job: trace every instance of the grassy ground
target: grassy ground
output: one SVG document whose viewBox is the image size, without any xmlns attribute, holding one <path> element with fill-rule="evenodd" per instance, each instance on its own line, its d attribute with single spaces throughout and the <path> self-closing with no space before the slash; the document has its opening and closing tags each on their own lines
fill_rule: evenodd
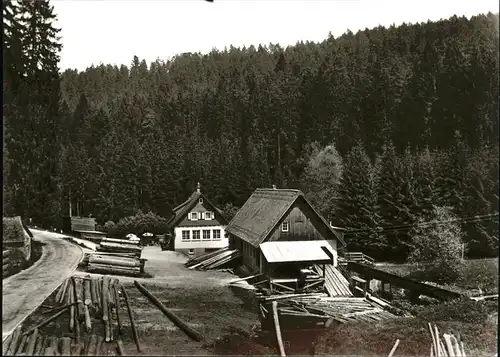
<svg viewBox="0 0 500 357">
<path fill-rule="evenodd" d="M 464 293 L 468 295 L 478 295 L 480 290 L 484 294 L 498 294 L 498 283 L 499 271 L 498 258 L 490 258 L 488 259 L 483 259 L 465 260 L 464 265 L 463 274 L 461 278 L 453 284 L 443 286 L 452 290 Z M 381 264 L 376 267 L 380 269 L 404 277 L 411 276 L 414 272 L 418 270 L 416 264 Z"/>
</svg>

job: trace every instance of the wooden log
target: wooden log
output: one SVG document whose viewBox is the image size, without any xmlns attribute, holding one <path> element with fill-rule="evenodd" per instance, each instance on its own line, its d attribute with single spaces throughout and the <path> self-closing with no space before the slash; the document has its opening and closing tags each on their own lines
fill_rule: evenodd
<svg viewBox="0 0 500 357">
<path fill-rule="evenodd" d="M 108 288 L 108 303 L 110 306 L 114 306 L 115 304 L 113 290 L 113 286 L 115 283 L 115 278 L 111 279 L 110 280 Z"/>
<path fill-rule="evenodd" d="M 108 319 L 108 310 L 109 312 L 108 305 L 108 300 L 109 284 L 110 280 L 109 276 L 104 276 L 103 278 L 102 291 L 101 297 L 102 307 L 102 317 L 103 321 L 107 321 Z"/>
<path fill-rule="evenodd" d="M 72 288 L 69 289 L 72 291 L 68 291 L 67 298 L 68 305 L 70 305 L 69 312 L 70 310 L 69 327 L 69 331 L 74 331 L 75 311 L 76 309 L 73 290 L 73 286 L 72 282 L 68 285 Z"/>
<path fill-rule="evenodd" d="M 57 342 L 54 341 L 58 341 L 53 337 L 48 337 L 47 339 L 48 341 L 47 346 L 45 349 L 44 356 L 56 356 L 57 354 Z"/>
<path fill-rule="evenodd" d="M 118 355 L 124 356 L 125 354 L 126 356 L 122 340 L 121 339 L 117 339 L 117 349 Z"/>
<path fill-rule="evenodd" d="M 128 252 L 110 252 L 98 251 L 100 252 L 93 253 L 90 255 L 97 256 L 106 257 L 125 258 L 133 258 L 137 256 L 138 255 L 134 252 L 126 253 Z"/>
<path fill-rule="evenodd" d="M 39 330 L 37 329 L 36 328 L 30 336 L 26 348 L 26 355 L 30 356 L 33 355 L 34 351 L 35 351 L 35 347 L 39 334 Z"/>
<path fill-rule="evenodd" d="M 112 265 L 100 264 L 90 263 L 88 267 L 88 271 L 103 272 L 101 273 L 110 274 L 114 274 L 118 275 L 127 274 L 139 274 L 140 272 L 140 267 L 129 267 Z"/>
<path fill-rule="evenodd" d="M 52 309 L 44 311 L 41 313 L 45 315 L 46 314 L 54 313 L 72 306 L 74 306 L 78 303 L 72 302 L 74 303 L 67 304 L 63 306 L 56 307 Z"/>
<path fill-rule="evenodd" d="M 390 352 L 388 356 L 388 357 L 392 357 L 398 346 L 400 341 L 401 340 L 397 339 Z"/>
<path fill-rule="evenodd" d="M 112 311 L 112 307 L 110 303 L 108 306 L 109 310 L 108 314 L 109 320 L 108 319 L 109 327 L 109 333 L 110 341 L 113 341 L 114 337 L 113 330 L 113 326 Z"/>
<path fill-rule="evenodd" d="M 4 355 L 4 356 L 8 354 L 8 351 L 10 354 L 10 346 L 12 343 L 14 333 L 15 335 L 15 330 L 9 334 L 9 335 L 2 343 L 2 355 Z"/>
<path fill-rule="evenodd" d="M 83 305 L 84 307 L 83 296 L 83 283 L 82 279 L 72 277 L 74 285 L 75 295 L 75 302 L 78 302 L 77 307 L 77 319 L 81 322 L 84 318 L 84 312 Z"/>
<path fill-rule="evenodd" d="M 95 354 L 97 356 L 102 356 L 103 354 L 103 348 L 104 340 L 102 336 L 98 335 L 97 337 L 97 341 L 96 345 Z"/>
<path fill-rule="evenodd" d="M 91 285 L 91 280 L 87 280 L 87 279 L 83 281 L 83 297 L 84 305 L 90 305 L 92 302 L 91 294 L 90 290 L 91 288 L 90 283 Z"/>
<path fill-rule="evenodd" d="M 80 356 L 82 352 L 83 348 L 81 344 L 80 343 L 73 345 L 71 348 L 71 355 L 74 356 Z"/>
<path fill-rule="evenodd" d="M 198 342 L 203 340 L 203 336 L 198 332 L 189 326 L 173 313 L 166 308 L 162 303 L 143 286 L 137 281 L 134 281 L 134 283 L 139 290 L 144 295 L 164 313 L 173 323 L 186 333 L 189 337 Z"/>
<path fill-rule="evenodd" d="M 106 342 L 110 342 L 111 340 L 111 328 L 109 319 L 104 321 L 105 329 L 105 340 Z"/>
<path fill-rule="evenodd" d="M 117 243 L 128 244 L 132 245 L 137 246 L 139 242 L 137 241 L 124 240 L 120 239 L 106 238 L 104 238 L 100 241 L 102 242 Z"/>
<path fill-rule="evenodd" d="M 131 307 L 130 306 L 128 299 L 128 295 L 123 285 L 122 284 L 121 288 L 125 303 L 127 307 L 128 313 L 130 319 L 132 332 L 133 332 L 133 335 L 137 350 L 140 354 L 141 348 L 135 323 Z"/>
<path fill-rule="evenodd" d="M 103 250 L 103 251 L 120 252 L 141 252 L 143 248 L 133 245 L 129 245 L 118 243 L 105 242 L 101 242 L 98 248 L 99 248 L 98 251 Z"/>
<path fill-rule="evenodd" d="M 276 301 L 272 301 L 272 305 L 273 317 L 276 335 L 278 345 L 281 357 L 282 356 L 286 356 L 285 353 L 283 344 L 282 340 L 281 331 L 279 323 L 279 320 L 277 308 L 277 303 Z"/>
<path fill-rule="evenodd" d="M 43 335 L 39 335 L 36 342 L 33 354 L 33 356 L 38 356 L 42 355 L 45 343 L 45 339 Z"/>
<path fill-rule="evenodd" d="M 445 341 L 445 345 L 447 350 L 448 356 L 453 357 L 455 357 L 455 351 L 450 338 L 450 335 L 445 333 L 444 335 L 443 333 L 443 337 Z"/>
<path fill-rule="evenodd" d="M 78 318 L 77 314 L 75 311 L 74 317 L 74 325 L 75 339 L 76 343 L 79 343 L 80 341 L 81 336 L 80 331 L 80 321 Z M 77 309 L 75 305 L 75 307 L 74 306 L 76 312 L 78 310 Z"/>
<path fill-rule="evenodd" d="M 89 310 L 87 305 L 84 305 L 84 308 L 85 324 L 87 332 L 90 332 L 92 328 L 90 315 Z"/>
<path fill-rule="evenodd" d="M 90 281 L 90 291 L 92 303 L 93 306 L 97 306 L 97 298 L 96 283 L 96 279 L 94 278 L 93 277 Z"/>
<path fill-rule="evenodd" d="M 71 354 L 71 338 L 69 337 L 62 337 L 61 342 L 61 355 L 66 356 L 70 356 Z"/>
<path fill-rule="evenodd" d="M 86 357 L 89 353 L 91 341 L 91 336 L 89 335 L 85 338 L 84 343 L 83 353 Z"/>
<path fill-rule="evenodd" d="M 100 310 L 102 309 L 102 303 L 101 299 L 102 293 L 102 277 L 100 278 L 98 278 L 96 282 L 96 291 L 97 305 Z"/>
<path fill-rule="evenodd" d="M 63 309 L 50 317 L 44 320 L 34 327 L 23 334 L 24 336 L 33 333 L 35 329 L 41 330 L 40 329 L 54 320 L 60 316 L 66 311 L 69 306 L 70 305 L 66 305 Z"/>
<path fill-rule="evenodd" d="M 89 260 L 89 264 L 120 266 L 127 267 L 132 267 L 132 268 L 141 266 L 141 262 L 139 259 L 135 258 L 120 258 L 120 259 L 113 257 L 114 258 L 106 257 L 94 257 Z"/>
<path fill-rule="evenodd" d="M 22 335 L 21 333 L 21 331 L 22 333 L 20 324 L 12 333 L 12 337 L 8 348 L 7 351 L 6 355 L 14 355 L 18 347 L 19 343 L 19 341 Z"/>
<path fill-rule="evenodd" d="M 43 354 L 45 356 L 55 356 L 55 351 L 54 351 L 52 346 L 48 345 L 50 346 L 45 347 Z"/>
<path fill-rule="evenodd" d="M 87 355 L 95 355 L 95 351 L 97 346 L 97 336 L 94 334 L 92 334 L 90 338 L 90 341 L 88 350 Z"/>
<path fill-rule="evenodd" d="M 63 301 L 62 298 L 63 295 L 66 289 L 67 285 L 67 279 L 65 279 L 60 285 L 57 293 L 55 297 L 55 301 L 56 303 L 60 303 Z"/>
<path fill-rule="evenodd" d="M 25 348 L 28 337 L 27 335 L 22 335 L 22 338 L 21 336 L 20 341 L 15 353 L 15 355 L 17 355 L 23 352 L 24 348 Z"/>
<path fill-rule="evenodd" d="M 122 333 L 122 328 L 120 315 L 119 310 L 120 306 L 118 290 L 118 280 L 116 279 L 117 282 L 113 285 L 113 290 L 115 301 L 116 312 L 116 316 L 118 328 L 118 334 L 121 335 Z"/>
</svg>

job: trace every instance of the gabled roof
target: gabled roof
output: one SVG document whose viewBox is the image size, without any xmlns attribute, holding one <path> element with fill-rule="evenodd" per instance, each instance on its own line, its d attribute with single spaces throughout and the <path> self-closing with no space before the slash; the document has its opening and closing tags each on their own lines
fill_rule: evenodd
<svg viewBox="0 0 500 357">
<path fill-rule="evenodd" d="M 169 219 L 168 224 L 169 229 L 173 229 L 188 213 L 197 203 L 200 198 L 203 198 L 203 202 L 207 204 L 213 208 L 218 214 L 222 219 L 223 223 L 228 223 L 224 216 L 222 211 L 217 207 L 210 202 L 202 193 L 197 190 L 192 193 L 188 199 L 173 209 L 173 216 Z"/>
<path fill-rule="evenodd" d="M 339 233 L 335 232 L 322 216 L 312 206 L 300 190 L 290 189 L 272 189 L 256 189 L 230 222 L 226 228 L 226 231 L 238 237 L 256 247 L 264 241 L 295 202 L 296 200 L 300 199 L 304 201 L 320 219 L 325 226 L 345 245 Z"/>
</svg>

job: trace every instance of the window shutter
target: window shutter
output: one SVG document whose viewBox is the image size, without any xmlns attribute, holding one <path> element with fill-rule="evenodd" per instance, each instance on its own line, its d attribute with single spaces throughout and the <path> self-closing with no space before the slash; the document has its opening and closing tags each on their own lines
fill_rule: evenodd
<svg viewBox="0 0 500 357">
<path fill-rule="evenodd" d="M 188 215 L 188 220 L 191 220 L 191 212 L 189 212 Z"/>
<path fill-rule="evenodd" d="M 205 212 L 201 212 L 200 215 L 201 215 L 200 218 L 202 220 L 206 219 L 205 214 Z"/>
</svg>

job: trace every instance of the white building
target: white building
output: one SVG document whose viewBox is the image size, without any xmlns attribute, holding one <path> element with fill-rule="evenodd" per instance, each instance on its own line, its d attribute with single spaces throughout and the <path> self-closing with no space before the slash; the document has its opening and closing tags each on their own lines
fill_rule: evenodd
<svg viewBox="0 0 500 357">
<path fill-rule="evenodd" d="M 174 214 L 169 221 L 169 229 L 173 236 L 174 241 L 173 248 L 176 251 L 182 252 L 191 256 L 198 256 L 218 249 L 228 247 L 229 241 L 225 229 L 228 222 L 223 216 L 222 212 L 215 206 L 209 202 L 201 192 L 199 183 L 198 182 L 197 190 L 183 203 L 173 209 Z"/>
</svg>

